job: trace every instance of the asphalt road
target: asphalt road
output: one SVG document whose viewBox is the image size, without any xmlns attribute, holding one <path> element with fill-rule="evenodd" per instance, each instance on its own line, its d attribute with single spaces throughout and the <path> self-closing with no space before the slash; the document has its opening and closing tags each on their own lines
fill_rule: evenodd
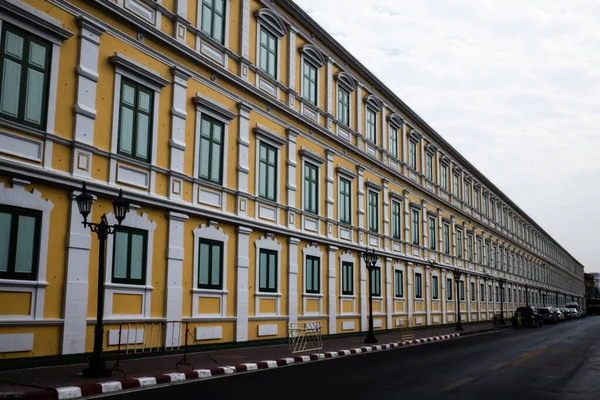
<svg viewBox="0 0 600 400">
<path fill-rule="evenodd" d="M 257 372 L 246 373 L 209 380 L 160 387 L 150 390 L 127 392 L 113 397 L 120 400 L 157 398 L 186 399 L 242 399 L 277 398 L 310 400 L 319 399 L 492 399 L 600 399 L 600 317 L 588 317 L 541 328 L 517 331 L 512 329 L 493 334 L 486 334 L 408 348 L 359 355 Z"/>
</svg>

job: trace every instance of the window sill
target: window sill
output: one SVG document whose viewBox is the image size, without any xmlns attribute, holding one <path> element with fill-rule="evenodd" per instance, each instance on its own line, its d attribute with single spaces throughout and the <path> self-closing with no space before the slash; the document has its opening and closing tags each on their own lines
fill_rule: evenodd
<svg viewBox="0 0 600 400">
<path fill-rule="evenodd" d="M 339 297 L 342 299 L 356 299 L 357 296 L 355 295 L 350 295 L 344 294 L 346 295 L 340 295 Z"/>
<path fill-rule="evenodd" d="M 323 298 L 324 296 L 324 294 L 320 293 L 308 293 L 304 292 L 302 295 L 304 296 L 302 297 L 315 298 Z"/>
<path fill-rule="evenodd" d="M 394 300 L 399 301 L 403 301 L 406 299 L 403 297 L 394 297 Z"/>
<path fill-rule="evenodd" d="M 263 292 L 257 291 L 255 294 L 255 296 L 265 297 L 269 297 L 273 298 L 282 297 L 282 294 L 278 292 Z"/>
<path fill-rule="evenodd" d="M 194 288 L 190 290 L 192 291 L 191 292 L 195 294 L 212 294 L 227 295 L 229 292 L 227 290 L 219 289 L 214 289 L 198 288 Z"/>
<path fill-rule="evenodd" d="M 45 281 L 26 280 L 8 279 L 0 279 L 0 286 L 11 286 L 34 287 L 46 287 L 50 284 L 49 283 Z"/>
<path fill-rule="evenodd" d="M 149 285 L 137 285 L 133 284 L 115 283 L 109 282 L 111 283 L 105 283 L 105 288 L 116 289 L 122 289 L 140 291 L 150 291 L 154 290 L 154 287 Z"/>
</svg>

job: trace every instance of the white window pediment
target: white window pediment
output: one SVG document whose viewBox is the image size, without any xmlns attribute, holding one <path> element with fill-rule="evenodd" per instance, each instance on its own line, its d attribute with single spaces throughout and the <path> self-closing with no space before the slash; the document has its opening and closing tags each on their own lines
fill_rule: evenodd
<svg viewBox="0 0 600 400">
<path fill-rule="evenodd" d="M 430 143 L 426 146 L 426 149 L 427 153 L 431 155 L 435 155 L 437 153 L 438 149 L 436 146 Z"/>
<path fill-rule="evenodd" d="M 403 124 L 403 120 L 401 116 L 395 112 L 387 117 L 388 121 L 393 128 L 399 129 L 401 128 Z"/>
<path fill-rule="evenodd" d="M 287 35 L 288 31 L 285 24 L 281 18 L 274 12 L 268 8 L 263 8 L 255 12 L 255 15 L 260 24 L 262 25 L 274 34 L 280 38 Z"/>
<path fill-rule="evenodd" d="M 423 139 L 423 135 L 418 131 L 416 129 L 412 129 L 409 134 L 409 139 L 414 142 L 418 143 Z"/>
<path fill-rule="evenodd" d="M 199 108 L 199 111 L 202 111 L 219 120 L 227 124 L 232 120 L 238 116 L 230 110 L 222 104 L 215 101 L 209 98 L 202 96 L 199 92 L 192 99 L 193 103 Z"/>
<path fill-rule="evenodd" d="M 270 144 L 279 149 L 284 145 L 287 144 L 287 140 L 278 135 L 276 132 L 272 131 L 261 125 L 257 124 L 253 131 L 259 140 L 263 140 Z"/>
<path fill-rule="evenodd" d="M 321 52 L 313 44 L 307 44 L 300 48 L 301 54 L 313 64 L 317 69 L 322 67 L 327 63 Z"/>
<path fill-rule="evenodd" d="M 357 89 L 356 88 L 356 82 L 348 73 L 344 72 L 340 72 L 334 76 L 338 84 L 342 86 L 345 89 L 350 92 L 352 92 Z"/>
<path fill-rule="evenodd" d="M 367 106 L 371 108 L 376 112 L 380 111 L 383 105 L 383 103 L 381 99 L 377 96 L 373 94 L 366 96 L 364 101 Z"/>
<path fill-rule="evenodd" d="M 109 58 L 109 60 L 115 67 L 118 74 L 124 75 L 147 86 L 152 89 L 158 92 L 164 87 L 172 83 L 167 79 L 166 79 L 158 72 L 135 60 L 118 52 Z"/>
<path fill-rule="evenodd" d="M 6 14 L 10 15 L 9 22 L 14 23 L 13 18 L 23 24 L 30 26 L 35 26 L 35 30 L 41 30 L 45 33 L 44 37 L 56 44 L 68 39 L 73 36 L 72 32 L 64 28 L 62 22 L 20 0 L 4 0 L 0 2 L 0 14 Z"/>
<path fill-rule="evenodd" d="M 307 158 L 308 161 L 316 163 L 320 165 L 322 165 L 327 160 L 316 153 L 302 146 L 301 150 L 298 152 L 302 155 L 300 156 Z"/>
</svg>

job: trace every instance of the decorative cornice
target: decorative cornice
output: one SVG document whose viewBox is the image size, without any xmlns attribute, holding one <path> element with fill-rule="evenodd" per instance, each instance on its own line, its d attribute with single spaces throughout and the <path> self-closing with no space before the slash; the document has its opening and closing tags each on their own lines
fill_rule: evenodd
<svg viewBox="0 0 600 400">
<path fill-rule="evenodd" d="M 108 58 L 115 67 L 119 67 L 131 71 L 142 78 L 151 82 L 160 87 L 164 87 L 171 83 L 170 81 L 162 77 L 160 73 L 133 59 L 124 55 L 118 52 Z"/>
<path fill-rule="evenodd" d="M 3 10 L 22 20 L 26 20 L 29 24 L 33 23 L 50 34 L 61 40 L 66 40 L 73 36 L 73 33 L 63 27 L 62 22 L 27 4 L 20 0 L 0 0 L 0 10 Z"/>
</svg>

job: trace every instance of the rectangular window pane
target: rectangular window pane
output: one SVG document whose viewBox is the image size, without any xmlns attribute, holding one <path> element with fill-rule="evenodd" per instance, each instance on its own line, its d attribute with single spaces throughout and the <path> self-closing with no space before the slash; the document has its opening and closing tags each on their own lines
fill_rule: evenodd
<svg viewBox="0 0 600 400">
<path fill-rule="evenodd" d="M 2 88 L 0 96 L 0 112 L 13 117 L 18 117 L 18 112 L 20 93 L 21 65 L 11 60 L 5 59 L 3 65 Z"/>
<path fill-rule="evenodd" d="M 268 288 L 267 284 L 268 274 L 268 255 L 266 252 L 262 251 L 260 253 L 259 259 L 260 257 L 259 264 L 259 284 L 260 290 L 264 290 Z"/>
<path fill-rule="evenodd" d="M 0 212 L 0 272 L 8 272 L 8 266 L 10 247 L 12 216 L 11 214 L 7 213 Z"/>
<path fill-rule="evenodd" d="M 207 34 L 211 36 L 212 30 L 212 11 L 206 3 L 203 5 L 202 12 L 202 31 Z"/>
<path fill-rule="evenodd" d="M 276 253 L 274 252 L 269 252 L 269 277 L 268 281 L 269 289 L 273 291 L 277 291 L 277 268 Z"/>
<path fill-rule="evenodd" d="M 20 216 L 18 220 L 15 266 L 15 272 L 20 273 L 31 273 L 33 269 L 34 246 L 35 240 L 35 224 L 36 222 L 34 217 L 24 216 Z"/>
<path fill-rule="evenodd" d="M 121 107 L 120 117 L 119 150 L 124 153 L 132 154 L 133 150 L 133 122 L 134 114 L 133 110 L 125 107 Z"/>
<path fill-rule="evenodd" d="M 415 298 L 422 298 L 422 278 L 420 273 L 415 273 Z"/>
<path fill-rule="evenodd" d="M 39 68 L 44 69 L 46 65 L 46 49 L 45 47 L 31 41 L 29 52 L 29 64 Z"/>
<path fill-rule="evenodd" d="M 142 280 L 143 274 L 144 236 L 137 234 L 131 234 L 131 257 L 130 255 L 131 263 L 131 269 L 130 278 L 134 280 Z"/>
<path fill-rule="evenodd" d="M 210 283 L 209 277 L 210 269 L 210 246 L 206 243 L 200 243 L 199 248 L 199 285 L 209 285 Z"/>
<path fill-rule="evenodd" d="M 200 141 L 200 156 L 199 154 L 200 159 L 199 163 L 200 165 L 199 177 L 207 179 L 208 177 L 209 165 L 210 157 L 209 159 L 210 147 L 210 142 L 206 139 L 202 138 Z"/>
<path fill-rule="evenodd" d="M 438 277 L 436 276 L 432 276 L 432 298 L 434 299 L 438 299 L 439 297 L 439 288 Z"/>
<path fill-rule="evenodd" d="M 447 295 L 447 300 L 452 300 L 453 294 L 452 285 L 452 281 L 451 279 L 447 279 L 446 287 Z"/>
<path fill-rule="evenodd" d="M 136 144 L 137 142 L 136 151 L 136 156 L 141 159 L 148 159 L 148 141 L 150 133 L 150 122 L 148 116 L 143 114 L 138 114 L 137 125 L 137 131 Z"/>
<path fill-rule="evenodd" d="M 129 236 L 126 232 L 119 231 L 115 232 L 114 259 L 113 278 L 123 279 L 127 279 L 128 252 L 128 246 Z"/>
<path fill-rule="evenodd" d="M 42 72 L 29 68 L 26 88 L 25 107 L 25 112 L 24 119 L 35 124 L 41 124 L 42 119 L 44 84 L 44 75 Z"/>
<path fill-rule="evenodd" d="M 5 54 L 9 55 L 20 60 L 21 60 L 23 55 L 24 39 L 20 36 L 10 31 L 6 31 L 5 50 Z"/>
<path fill-rule="evenodd" d="M 211 273 L 211 285 L 214 287 L 221 287 L 221 268 L 222 264 L 221 257 L 221 253 L 222 247 L 219 245 L 213 244 L 212 247 Z"/>
</svg>

